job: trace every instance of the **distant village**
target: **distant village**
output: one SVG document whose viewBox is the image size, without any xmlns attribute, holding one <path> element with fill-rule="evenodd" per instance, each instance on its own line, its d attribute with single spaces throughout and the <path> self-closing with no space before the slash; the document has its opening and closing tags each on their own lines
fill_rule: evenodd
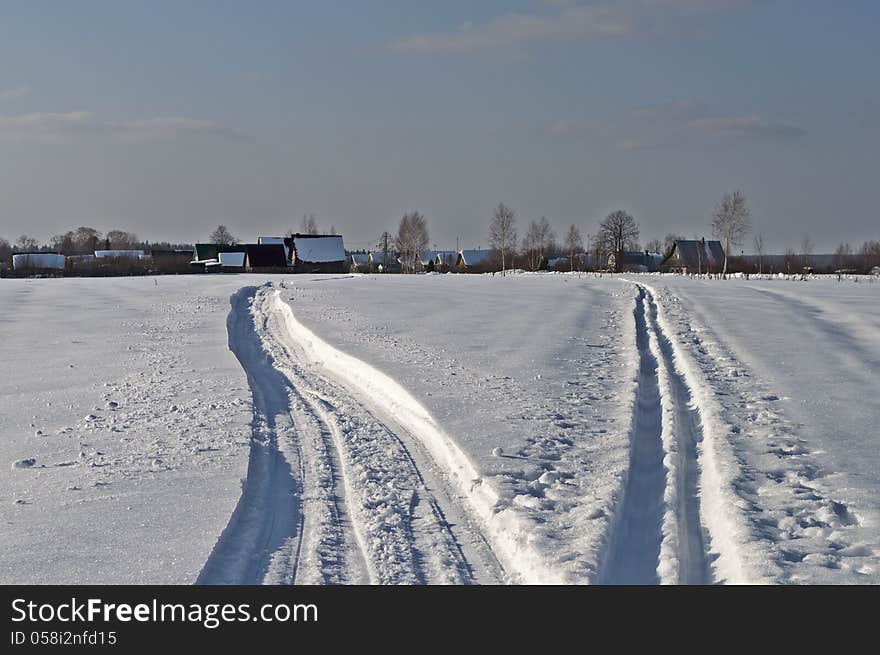
<svg viewBox="0 0 880 655">
<path fill-rule="evenodd" d="M 493 273 L 514 270 L 568 272 L 657 272 L 695 275 L 760 274 L 869 273 L 880 276 L 880 241 L 866 241 L 858 252 L 842 242 L 832 254 L 815 254 L 809 237 L 804 238 L 800 251 L 790 248 L 783 254 L 765 254 L 762 234 L 754 234 L 753 255 L 740 248 L 751 227 L 748 208 L 740 191 L 725 195 L 713 216 L 712 231 L 717 239 L 687 238 L 672 234 L 639 247 L 640 226 L 631 215 L 619 209 L 600 221 L 596 235 L 582 239 L 579 228 L 572 224 L 560 242 L 546 218 L 531 221 L 522 240 L 518 240 L 514 212 L 502 203 L 496 207 L 489 228 L 489 248 L 430 250 L 426 217 L 418 212 L 404 214 L 396 234 L 384 233 L 374 248 L 347 250 L 342 236 L 332 227 L 329 234 L 320 232 L 314 215 L 304 217 L 301 231 L 279 236 L 258 236 L 254 241 L 240 242 L 221 224 L 204 244 L 141 243 L 134 234 L 113 229 L 105 235 L 87 226 L 53 237 L 51 245 L 41 245 L 34 239 L 21 235 L 14 244 L 0 238 L 0 277 L 56 277 L 178 274 L 271 273 L 391 274 L 402 273 Z"/>
<path fill-rule="evenodd" d="M 50 276 L 58 277 L 216 273 L 386 273 L 489 273 L 502 271 L 499 251 L 491 249 L 423 250 L 406 259 L 394 249 L 346 251 L 342 234 L 293 234 L 289 236 L 259 236 L 254 243 L 198 243 L 190 248 L 161 248 L 97 249 L 90 253 L 64 254 L 43 250 L 11 253 L 8 260 L 0 263 L 0 271 L 4 277 Z M 507 269 L 567 272 L 659 272 L 693 274 L 721 274 L 724 269 L 725 251 L 719 240 L 673 239 L 665 253 L 646 250 L 599 253 L 577 252 L 572 255 L 550 252 L 529 263 L 525 254 L 514 255 Z M 763 255 L 760 262 L 756 254 L 729 258 L 727 272 L 802 273 L 867 272 L 880 273 L 859 255 L 817 254 L 805 256 L 790 253 L 786 255 Z"/>
</svg>

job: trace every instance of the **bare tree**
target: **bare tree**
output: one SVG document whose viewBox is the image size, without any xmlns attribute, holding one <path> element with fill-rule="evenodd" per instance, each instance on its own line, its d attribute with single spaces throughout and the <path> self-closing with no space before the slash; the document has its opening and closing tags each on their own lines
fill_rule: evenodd
<svg viewBox="0 0 880 655">
<path fill-rule="evenodd" d="M 313 212 L 309 214 L 304 214 L 302 221 L 300 232 L 301 234 L 310 235 L 315 235 L 319 234 L 316 216 Z"/>
<path fill-rule="evenodd" d="M 395 247 L 400 257 L 402 272 L 411 272 L 414 266 L 415 258 L 426 249 L 429 242 L 428 228 L 425 217 L 415 210 L 414 212 L 404 214 L 400 222 L 397 235 L 395 239 Z"/>
<path fill-rule="evenodd" d="M 235 245 L 240 241 L 231 234 L 225 225 L 219 225 L 211 234 L 209 238 L 211 243 L 223 245 Z"/>
<path fill-rule="evenodd" d="M 794 249 L 788 248 L 785 253 L 784 258 L 784 264 L 786 268 L 786 273 L 791 273 L 791 269 L 792 265 L 796 262 L 797 254 Z"/>
<path fill-rule="evenodd" d="M 62 254 L 72 253 L 76 251 L 75 236 L 73 231 L 68 231 L 68 232 L 51 237 L 50 242 L 52 249 Z"/>
<path fill-rule="evenodd" d="M 489 231 L 489 246 L 500 253 L 502 272 L 505 276 L 507 261 L 512 261 L 516 251 L 517 233 L 515 222 L 515 213 L 501 202 L 494 211 Z"/>
<path fill-rule="evenodd" d="M 664 253 L 664 246 L 662 242 L 658 239 L 653 239 L 648 242 L 645 246 L 646 250 L 651 253 Z"/>
<path fill-rule="evenodd" d="M 619 253 L 628 250 L 638 250 L 639 227 L 633 216 L 622 210 L 616 210 L 608 215 L 599 225 L 599 231 L 597 238 L 604 248 L 604 254 L 613 254 L 618 255 L 617 259 L 619 263 Z"/>
<path fill-rule="evenodd" d="M 574 266 L 575 254 L 580 252 L 583 248 L 583 242 L 579 228 L 575 225 L 573 223 L 569 228 L 565 238 L 565 249 L 569 256 L 570 267 L 570 271 L 574 271 Z"/>
<path fill-rule="evenodd" d="M 139 240 L 136 234 L 120 230 L 110 230 L 107 234 L 107 241 L 108 239 L 110 249 L 118 249 L 122 250 L 131 249 L 135 247 Z"/>
<path fill-rule="evenodd" d="M 9 241 L 3 238 L 0 238 L 0 262 L 4 261 L 8 259 L 12 253 L 12 246 Z"/>
<path fill-rule="evenodd" d="M 804 268 L 809 268 L 811 256 L 813 252 L 813 243 L 809 235 L 805 235 L 801 245 L 801 250 L 803 257 L 803 264 Z"/>
<path fill-rule="evenodd" d="M 28 251 L 37 250 L 40 245 L 37 239 L 24 235 L 20 235 L 15 242 L 15 248 L 19 251 Z"/>
<path fill-rule="evenodd" d="M 839 270 L 847 268 L 850 266 L 853 251 L 849 243 L 839 243 L 835 251 L 835 267 Z"/>
<path fill-rule="evenodd" d="M 714 212 L 712 226 L 713 235 L 724 241 L 724 258 L 723 275 L 727 272 L 730 248 L 741 244 L 751 228 L 750 212 L 746 205 L 745 195 L 737 189 L 732 193 L 725 194 Z"/>
<path fill-rule="evenodd" d="M 876 267 L 880 267 L 880 241 L 874 240 L 870 240 L 863 243 L 861 250 L 862 263 L 866 272 L 870 272 Z"/>
<path fill-rule="evenodd" d="M 546 217 L 542 217 L 539 221 L 531 221 L 526 234 L 523 240 L 522 249 L 526 255 L 529 268 L 533 272 L 540 268 L 546 254 L 555 238 L 553 231 Z"/>
<path fill-rule="evenodd" d="M 763 261 L 763 257 L 765 252 L 765 248 L 762 234 L 759 233 L 754 236 L 754 249 L 757 256 L 758 262 L 758 273 L 762 275 Z"/>
</svg>

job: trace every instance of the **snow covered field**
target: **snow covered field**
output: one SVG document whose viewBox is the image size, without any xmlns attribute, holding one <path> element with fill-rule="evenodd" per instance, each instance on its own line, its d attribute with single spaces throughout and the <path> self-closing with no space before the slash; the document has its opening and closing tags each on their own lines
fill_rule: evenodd
<svg viewBox="0 0 880 655">
<path fill-rule="evenodd" d="M 272 276 L 231 275 L 117 279 L 5 280 L 0 285 L 0 357 L 6 373 L 0 381 L 0 453 L 7 463 L 0 481 L 0 574 L 4 583 L 142 582 L 205 583 L 659 583 L 770 582 L 877 583 L 880 579 L 880 477 L 876 425 L 880 410 L 876 387 L 880 361 L 880 285 L 866 281 L 698 280 L 669 276 Z"/>
</svg>

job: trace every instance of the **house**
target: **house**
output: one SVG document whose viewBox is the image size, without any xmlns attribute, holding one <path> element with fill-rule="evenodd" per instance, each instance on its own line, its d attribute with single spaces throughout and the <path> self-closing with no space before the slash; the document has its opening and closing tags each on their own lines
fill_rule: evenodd
<svg viewBox="0 0 880 655">
<path fill-rule="evenodd" d="M 676 240 L 669 253 L 663 261 L 660 267 L 660 271 L 669 272 L 694 273 L 717 273 L 722 271 L 724 266 L 724 251 L 720 241 L 715 240 L 711 241 L 701 240 Z"/>
<path fill-rule="evenodd" d="M 342 237 L 341 235 L 307 235 L 295 234 L 290 238 L 292 245 L 291 260 L 296 273 L 345 273 L 349 270 Z"/>
<path fill-rule="evenodd" d="M 490 250 L 475 249 L 477 250 L 460 250 L 457 255 L 455 267 L 460 271 L 471 270 L 488 267 L 489 262 Z"/>
<path fill-rule="evenodd" d="M 285 248 L 283 244 L 245 244 L 243 263 L 245 269 L 250 270 L 257 270 L 268 271 L 287 268 L 288 262 L 285 252 Z M 230 252 L 222 252 L 218 254 L 218 262 L 221 255 L 228 255 L 233 254 Z"/>
<path fill-rule="evenodd" d="M 245 252 L 246 244 L 218 244 L 203 243 L 195 245 L 195 261 L 219 261 L 219 252 Z"/>
<path fill-rule="evenodd" d="M 647 251 L 623 251 L 616 253 L 611 253 L 608 257 L 607 266 L 609 270 L 621 272 L 651 272 L 659 270 L 664 260 L 663 254 L 657 253 L 653 253 Z"/>
</svg>

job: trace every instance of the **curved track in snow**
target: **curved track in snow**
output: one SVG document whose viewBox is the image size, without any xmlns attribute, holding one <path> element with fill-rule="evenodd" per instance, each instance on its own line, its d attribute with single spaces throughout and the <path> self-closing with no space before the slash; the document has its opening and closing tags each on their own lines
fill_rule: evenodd
<svg viewBox="0 0 880 655">
<path fill-rule="evenodd" d="M 370 407 L 329 377 L 291 330 L 292 312 L 269 286 L 242 290 L 234 295 L 228 322 L 230 347 L 244 367 L 253 396 L 254 420 L 248 476 L 238 505 L 197 580 L 202 584 L 336 584 L 359 583 L 400 584 L 462 584 L 503 582 L 507 577 L 481 529 L 464 508 L 459 493 L 399 422 Z"/>
</svg>

